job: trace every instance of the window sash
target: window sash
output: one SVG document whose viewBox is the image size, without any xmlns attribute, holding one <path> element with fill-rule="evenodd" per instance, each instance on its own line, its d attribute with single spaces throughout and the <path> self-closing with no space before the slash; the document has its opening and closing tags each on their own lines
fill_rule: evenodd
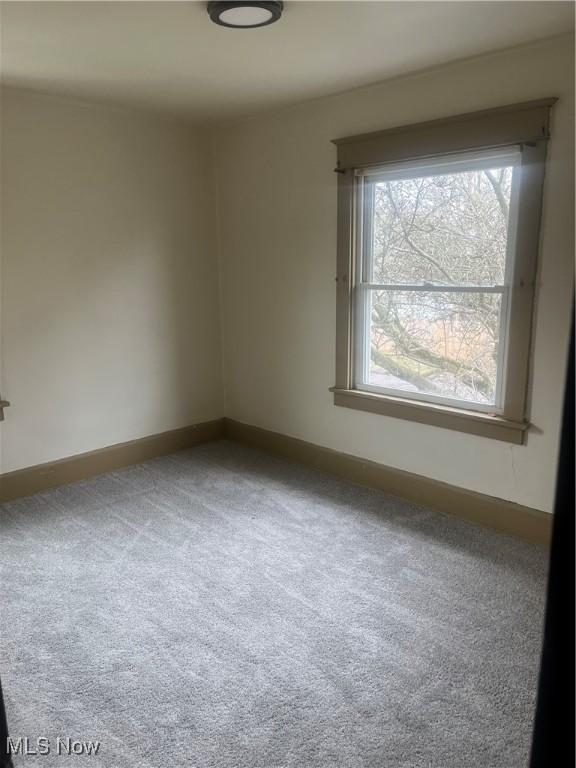
<svg viewBox="0 0 576 768">
<path fill-rule="evenodd" d="M 498 415 L 505 413 L 506 389 L 510 365 L 509 346 L 512 295 L 516 260 L 516 240 L 521 179 L 521 154 L 518 146 L 504 148 L 496 153 L 492 150 L 482 152 L 464 153 L 456 157 L 437 157 L 432 161 L 413 161 L 385 166 L 379 166 L 356 172 L 353 187 L 356 226 L 356 263 L 354 272 L 358 276 L 351 287 L 353 333 L 351 355 L 352 387 L 357 390 L 393 396 L 424 403 L 433 403 Z M 420 178 L 426 175 L 440 175 L 501 166 L 513 166 L 512 184 L 509 209 L 504 278 L 504 285 L 482 285 L 425 283 L 409 284 L 384 284 L 372 282 L 373 262 L 374 184 L 392 179 Z M 370 351 L 370 295 L 375 290 L 415 292 L 470 293 L 501 294 L 501 300 L 494 404 L 490 404 L 373 385 L 369 383 Z M 418 173 L 420 167 L 425 173 Z"/>
<path fill-rule="evenodd" d="M 500 332 L 498 342 L 498 355 L 496 367 L 496 378 L 494 403 L 481 403 L 476 401 L 436 395 L 424 392 L 414 392 L 398 388 L 391 388 L 370 384 L 370 312 L 371 306 L 370 299 L 371 293 L 380 288 L 369 288 L 365 285 L 358 285 L 357 289 L 356 312 L 356 336 L 354 346 L 354 354 L 355 368 L 353 380 L 353 388 L 362 391 L 385 394 L 415 401 L 436 403 L 454 407 L 494 414 L 502 414 L 504 410 L 503 397 L 504 393 L 505 353 L 505 341 L 502 337 L 502 328 L 509 289 L 505 287 L 499 290 L 483 291 L 471 291 L 455 290 L 446 292 L 458 294 L 474 292 L 475 293 L 500 294 L 502 298 L 500 313 Z"/>
<path fill-rule="evenodd" d="M 359 236 L 356 246 L 359 282 L 370 283 L 373 272 L 373 227 L 375 200 L 375 184 L 384 181 L 423 178 L 427 175 L 443 175 L 499 167 L 512 167 L 513 171 L 508 221 L 507 248 L 505 259 L 505 284 L 509 285 L 512 278 L 512 272 L 509 264 L 515 253 L 521 166 L 522 160 L 522 146 L 504 147 L 497 151 L 489 150 L 461 153 L 455 156 L 441 156 L 424 160 L 380 165 L 356 171 L 354 189 Z M 428 173 L 432 167 L 435 173 Z"/>
</svg>

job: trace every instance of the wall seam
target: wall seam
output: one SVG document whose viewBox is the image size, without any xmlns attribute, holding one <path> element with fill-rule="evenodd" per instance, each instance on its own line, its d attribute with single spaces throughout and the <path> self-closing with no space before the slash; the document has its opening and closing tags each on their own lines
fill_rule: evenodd
<svg viewBox="0 0 576 768">
<path fill-rule="evenodd" d="M 215 233 L 214 241 L 215 245 L 215 255 L 217 275 L 219 332 L 220 340 L 220 364 L 221 370 L 223 417 L 228 416 L 228 388 L 225 339 L 226 339 L 223 305 L 223 266 L 221 236 L 221 221 L 220 188 L 219 169 L 217 161 L 214 132 L 210 131 L 207 135 L 210 149 L 209 156 L 211 166 L 212 178 L 213 218 Z"/>
</svg>

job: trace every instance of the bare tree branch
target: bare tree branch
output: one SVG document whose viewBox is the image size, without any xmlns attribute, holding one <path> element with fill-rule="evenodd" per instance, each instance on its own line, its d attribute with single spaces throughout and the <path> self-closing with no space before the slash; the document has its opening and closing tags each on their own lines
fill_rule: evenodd
<svg viewBox="0 0 576 768">
<path fill-rule="evenodd" d="M 502 191 L 501 183 L 495 178 L 490 170 L 485 170 L 484 173 L 490 182 L 494 191 L 499 204 L 500 208 L 505 220 L 507 220 L 509 211 L 507 202 Z"/>
<path fill-rule="evenodd" d="M 403 232 L 404 238 L 410 247 L 420 256 L 434 266 L 444 275 L 448 282 L 452 283 L 453 281 L 451 277 L 435 259 L 420 248 L 411 240 L 404 226 L 402 219 L 392 195 L 389 183 L 386 183 L 386 192 L 388 197 L 397 217 Z"/>
</svg>

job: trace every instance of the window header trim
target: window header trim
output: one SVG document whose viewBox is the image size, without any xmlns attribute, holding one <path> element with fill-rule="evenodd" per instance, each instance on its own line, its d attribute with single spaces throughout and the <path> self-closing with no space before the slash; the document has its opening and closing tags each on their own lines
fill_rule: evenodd
<svg viewBox="0 0 576 768">
<path fill-rule="evenodd" d="M 401 126 L 365 134 L 351 136 L 333 140 L 338 150 L 338 170 L 348 170 L 392 162 L 474 150 L 536 142 L 548 139 L 550 135 L 549 120 L 550 109 L 559 99 L 551 97 L 544 99 L 526 102 L 414 124 Z"/>
</svg>

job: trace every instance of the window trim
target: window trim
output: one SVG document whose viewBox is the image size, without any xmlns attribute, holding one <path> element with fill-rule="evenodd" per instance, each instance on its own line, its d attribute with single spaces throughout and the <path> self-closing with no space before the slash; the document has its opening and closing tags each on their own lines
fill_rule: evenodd
<svg viewBox="0 0 576 768">
<path fill-rule="evenodd" d="M 528 399 L 534 296 L 546 152 L 549 135 L 549 111 L 557 99 L 551 98 L 357 136 L 334 140 L 338 150 L 337 268 L 336 355 L 336 377 L 333 391 L 335 405 L 410 420 L 514 443 L 523 444 L 529 426 Z M 364 173 L 388 163 L 416 161 L 521 145 L 521 177 L 517 208 L 516 249 L 509 295 L 508 349 L 502 412 L 496 415 L 468 409 L 357 389 L 354 385 L 354 345 L 356 336 L 353 295 L 357 280 L 358 194 L 358 171 Z"/>
</svg>

